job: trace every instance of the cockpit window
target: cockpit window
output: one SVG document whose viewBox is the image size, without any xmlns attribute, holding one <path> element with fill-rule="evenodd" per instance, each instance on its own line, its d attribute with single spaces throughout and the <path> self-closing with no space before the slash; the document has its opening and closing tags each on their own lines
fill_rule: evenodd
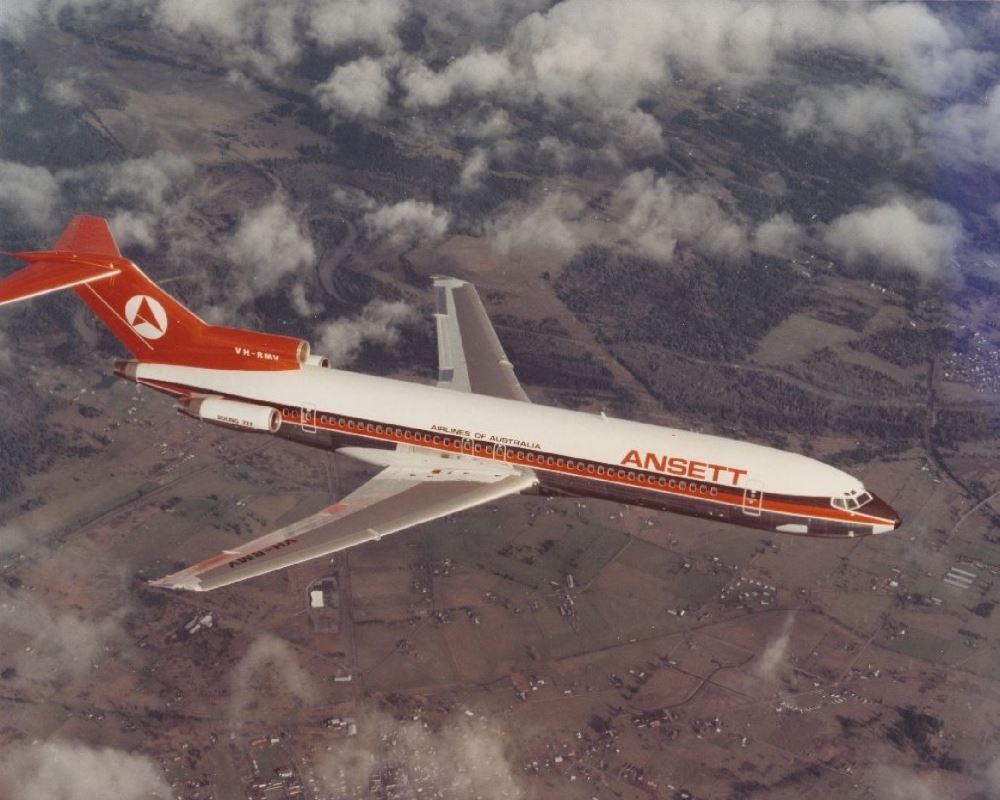
<svg viewBox="0 0 1000 800">
<path fill-rule="evenodd" d="M 853 511 L 873 500 L 871 494 L 866 491 L 861 491 L 853 490 L 840 497 L 831 498 L 831 505 L 837 509 Z"/>
</svg>

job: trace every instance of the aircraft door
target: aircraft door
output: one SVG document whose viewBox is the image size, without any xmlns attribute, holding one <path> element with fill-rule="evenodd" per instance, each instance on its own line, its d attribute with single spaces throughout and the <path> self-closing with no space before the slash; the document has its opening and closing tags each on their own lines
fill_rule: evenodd
<svg viewBox="0 0 1000 800">
<path fill-rule="evenodd" d="M 758 518 L 761 514 L 764 494 L 761 482 L 757 480 L 749 480 L 744 490 L 742 508 L 744 515 Z"/>
<path fill-rule="evenodd" d="M 470 437 L 463 437 L 460 444 L 461 454 L 464 456 L 474 456 L 474 440 Z"/>
<path fill-rule="evenodd" d="M 316 433 L 317 429 L 316 424 L 316 412 L 315 408 L 311 409 L 304 407 L 300 407 L 300 427 L 305 432 L 312 433 Z"/>
<path fill-rule="evenodd" d="M 493 456 L 495 460 L 502 461 L 506 461 L 506 446 L 501 444 L 495 444 L 493 447 Z"/>
</svg>

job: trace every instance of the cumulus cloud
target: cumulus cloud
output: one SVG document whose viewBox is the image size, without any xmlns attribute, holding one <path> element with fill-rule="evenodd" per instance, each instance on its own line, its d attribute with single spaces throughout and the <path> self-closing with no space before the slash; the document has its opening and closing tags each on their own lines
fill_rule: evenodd
<svg viewBox="0 0 1000 800">
<path fill-rule="evenodd" d="M 75 742 L 50 741 L 45 743 L 8 747 L 0 757 L 0 796 L 12 800 L 42 800 L 47 797 L 63 800 L 104 800 L 111 797 L 121 800 L 168 800 L 175 796 L 152 759 L 113 748 L 91 748 Z"/>
<path fill-rule="evenodd" d="M 933 775 L 921 775 L 910 770 L 893 766 L 879 766 L 872 771 L 872 784 L 877 800 L 939 800 L 943 795 L 943 789 Z"/>
<path fill-rule="evenodd" d="M 257 698 L 266 694 L 285 693 L 301 703 L 311 703 L 317 699 L 317 690 L 308 673 L 302 668 L 292 647 L 285 641 L 271 634 L 262 634 L 256 638 L 234 669 L 231 680 L 231 691 L 229 707 L 230 722 L 240 723 L 247 712 L 257 707 Z"/>
<path fill-rule="evenodd" d="M 944 111 L 935 124 L 935 133 L 943 145 L 941 149 L 945 155 L 959 158 L 967 162 L 984 165 L 993 169 L 1000 169 L 1000 84 L 996 84 L 987 94 L 981 104 L 957 104 Z"/>
<path fill-rule="evenodd" d="M 867 145 L 881 151 L 905 155 L 911 152 L 920 133 L 921 113 L 913 98 L 903 91 L 872 86 L 856 87 L 847 84 L 831 88 L 814 88 L 804 97 L 799 98 L 782 118 L 785 132 L 793 138 L 807 134 L 825 142 L 846 144 L 852 146 Z"/>
<path fill-rule="evenodd" d="M 769 682 L 774 682 L 778 677 L 780 671 L 785 664 L 791 634 L 795 619 L 794 613 L 789 613 L 785 618 L 778 636 L 770 640 L 753 666 L 753 670 L 757 676 Z"/>
<path fill-rule="evenodd" d="M 161 210 L 172 197 L 178 186 L 194 175 L 194 164 L 186 157 L 163 151 L 159 151 L 151 156 L 128 159 L 107 169 L 107 189 L 110 196 L 114 199 L 138 202 L 145 208 L 151 210 Z"/>
<path fill-rule="evenodd" d="M 0 527 L 0 556 L 14 552 L 18 552 L 25 548 L 29 543 L 29 539 L 25 531 L 18 526 L 6 526 Z M 5 352 L 3 345 L 3 332 L 0 330 L 0 366 L 2 366 Z"/>
<path fill-rule="evenodd" d="M 400 81 L 406 92 L 406 104 L 413 108 L 438 107 L 449 102 L 456 94 L 467 93 L 477 96 L 487 95 L 514 86 L 514 76 L 512 67 L 506 55 L 501 52 L 491 52 L 477 46 L 464 55 L 454 60 L 439 72 L 435 72 L 420 61 L 412 60 L 400 71 Z"/>
<path fill-rule="evenodd" d="M 59 199 L 59 186 L 53 174 L 43 167 L 33 167 L 10 161 L 0 161 L 0 208 L 12 213 L 16 219 L 29 226 L 38 229 L 44 229 L 53 225 L 53 213 Z"/>
<path fill-rule="evenodd" d="M 218 0 L 209 3 L 198 0 L 163 0 L 156 9 L 156 20 L 167 30 L 185 37 L 197 36 L 214 45 L 221 56 L 247 63 L 264 72 L 272 72 L 299 59 L 302 51 L 302 41 L 298 34 L 303 4 L 294 0 Z"/>
<path fill-rule="evenodd" d="M 506 109 L 486 107 L 475 114 L 472 118 L 468 120 L 462 128 L 462 133 L 479 140 L 494 140 L 509 136 L 514 132 L 514 127 L 510 119 L 509 113 Z"/>
<path fill-rule="evenodd" d="M 473 190 L 479 187 L 489 168 L 489 152 L 482 148 L 474 148 L 464 162 L 460 177 L 460 187 L 465 190 Z"/>
<path fill-rule="evenodd" d="M 315 94 L 321 107 L 332 111 L 337 115 L 349 118 L 366 117 L 375 118 L 381 115 L 387 102 L 390 90 L 390 84 L 386 73 L 387 65 L 382 61 L 365 57 L 336 68 L 328 79 L 316 88 Z"/>
<path fill-rule="evenodd" d="M 358 735 L 337 746 L 336 753 L 319 752 L 314 759 L 318 778 L 335 800 L 344 800 L 366 793 L 372 775 L 384 768 L 396 769 L 401 781 L 427 787 L 434 796 L 477 798 L 484 800 L 521 800 L 525 794 L 519 776 L 519 771 L 508 755 L 509 746 L 506 735 L 495 726 L 481 719 L 451 720 L 438 732 L 417 721 L 397 721 L 384 714 L 366 713 L 358 718 Z"/>
<path fill-rule="evenodd" d="M 13 349 L 9 343 L 7 333 L 2 329 L 0 329 L 0 373 L 4 373 L 12 368 L 14 363 Z M 5 538 L 4 531 L 8 529 L 0 529 L 0 555 L 5 552 L 4 544 Z M 13 540 L 14 534 L 10 533 L 11 540 Z"/>
<path fill-rule="evenodd" d="M 678 243 L 682 243 L 704 254 L 726 258 L 734 258 L 745 254 L 748 248 L 746 233 L 741 225 L 732 219 L 712 196 L 702 189 L 687 190 L 680 188 L 670 176 L 657 177 L 651 169 L 628 175 L 615 195 L 615 204 L 622 209 L 622 232 L 640 252 L 658 260 L 671 261 Z"/>
<path fill-rule="evenodd" d="M 394 244 L 400 246 L 416 245 L 424 240 L 435 239 L 447 233 L 451 218 L 450 213 L 430 203 L 410 199 L 388 206 L 383 206 L 364 215 L 364 223 L 371 237 L 384 237 Z"/>
<path fill-rule="evenodd" d="M 60 78 L 50 80 L 45 83 L 43 91 L 45 97 L 57 104 L 73 108 L 83 105 L 84 93 L 79 84 L 76 76 L 67 75 Z"/>
<path fill-rule="evenodd" d="M 102 210 L 108 217 L 113 231 L 123 247 L 135 245 L 151 249 L 157 244 L 161 230 L 170 228 L 186 218 L 190 205 L 183 192 L 195 174 L 194 164 L 185 157 L 159 150 L 150 156 L 127 159 L 120 162 L 63 170 L 54 175 L 58 186 L 60 223 L 67 221 L 70 215 L 81 209 Z"/>
<path fill-rule="evenodd" d="M 124 250 L 132 246 L 137 246 L 150 250 L 154 248 L 157 240 L 157 219 L 153 214 L 120 209 L 109 218 L 109 225 L 119 247 Z"/>
<path fill-rule="evenodd" d="M 316 253 L 311 239 L 298 220 L 284 197 L 277 195 L 265 205 L 242 214 L 238 228 L 225 249 L 227 256 L 238 265 L 248 268 L 255 289 L 264 292 L 274 289 L 282 278 L 300 269 L 310 267 L 315 263 Z"/>
<path fill-rule="evenodd" d="M 340 319 L 326 324 L 320 328 L 317 341 L 316 353 L 328 356 L 333 367 L 342 367 L 351 363 L 365 343 L 370 342 L 392 347 L 398 343 L 403 328 L 418 321 L 419 316 L 412 307 L 402 302 L 388 302 L 376 300 L 366 305 L 359 315 L 350 319 Z"/>
<path fill-rule="evenodd" d="M 822 237 L 827 246 L 848 265 L 874 264 L 895 269 L 911 270 L 922 276 L 928 277 L 938 273 L 952 256 L 962 236 L 962 227 L 954 211 L 946 205 L 929 201 L 917 202 L 902 198 L 894 198 L 882 205 L 857 209 L 834 219 L 823 232 Z"/>
<path fill-rule="evenodd" d="M 27 637 L 31 643 L 17 655 L 18 671 L 35 679 L 46 680 L 79 679 L 85 677 L 103 656 L 106 648 L 122 640 L 124 633 L 121 623 L 126 611 L 122 610 L 98 619 L 86 618 L 72 612 L 54 612 L 39 600 L 29 596 L 6 599 L 0 603 L 0 629 Z"/>
<path fill-rule="evenodd" d="M 493 220 L 487 225 L 485 233 L 492 248 L 503 256 L 539 253 L 562 259 L 568 258 L 592 239 L 583 220 L 585 205 L 575 194 L 567 192 L 554 192 L 546 194 L 538 203 L 514 210 Z"/>
<path fill-rule="evenodd" d="M 603 108 L 629 109 L 662 90 L 679 70 L 692 80 L 740 86 L 769 77 L 776 62 L 805 50 L 831 48 L 863 58 L 911 90 L 935 95 L 968 83 L 991 58 L 965 47 L 962 36 L 922 5 L 862 6 L 804 2 L 779 6 L 734 0 L 722 0 L 708 5 L 692 3 L 675 4 L 667 15 L 658 0 L 640 0 L 616 5 L 597 0 L 568 0 L 520 19 L 503 47 L 489 50 L 477 45 L 436 73 L 417 63 L 404 72 L 403 83 L 410 106 L 440 106 L 460 92 L 482 95 L 512 90 L 528 100 L 538 97 L 555 106 L 568 102 Z"/>
<path fill-rule="evenodd" d="M 790 214 L 784 212 L 776 214 L 758 226 L 753 234 L 753 248 L 759 252 L 772 255 L 789 256 L 793 254 L 805 239 L 806 235 L 802 228 L 794 222 Z"/>
<path fill-rule="evenodd" d="M 989 793 L 989 797 L 1000 800 L 1000 756 L 998 756 L 990 762 L 985 771 L 984 777 L 986 788 Z"/>
<path fill-rule="evenodd" d="M 396 32 L 409 7 L 407 0 L 327 0 L 312 11 L 309 22 L 310 31 L 318 43 L 330 47 L 337 47 L 352 44 L 368 44 L 376 46 L 386 52 L 399 48 L 399 40 Z"/>
</svg>

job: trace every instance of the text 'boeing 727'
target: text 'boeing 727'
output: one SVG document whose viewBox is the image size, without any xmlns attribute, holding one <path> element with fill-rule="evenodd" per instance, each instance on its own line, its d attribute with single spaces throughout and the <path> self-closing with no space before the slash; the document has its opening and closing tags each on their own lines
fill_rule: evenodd
<svg viewBox="0 0 1000 800">
<path fill-rule="evenodd" d="M 157 586 L 200 591 L 214 589 L 335 552 L 509 495 L 525 493 L 601 498 L 772 531 L 846 537 L 889 532 L 901 524 L 897 513 L 850 475 L 811 458 L 745 442 L 531 404 L 501 346 L 473 285 L 455 278 L 434 278 L 440 376 L 436 387 L 330 369 L 304 340 L 207 324 L 165 292 L 120 253 L 105 219 L 76 216 L 51 250 L 16 254 L 29 265 L 0 281 L 0 304 L 72 287 L 134 357 L 115 366 L 117 375 L 176 397 L 179 410 L 195 418 L 241 430 L 256 431 L 330 449 L 382 468 L 370 481 L 325 510 L 152 583 Z"/>
</svg>

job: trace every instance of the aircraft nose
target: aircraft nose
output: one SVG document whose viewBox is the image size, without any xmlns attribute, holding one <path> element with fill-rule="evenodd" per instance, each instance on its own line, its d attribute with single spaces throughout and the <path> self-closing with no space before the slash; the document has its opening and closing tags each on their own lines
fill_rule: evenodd
<svg viewBox="0 0 1000 800">
<path fill-rule="evenodd" d="M 885 525 L 884 530 L 879 530 L 883 527 L 879 525 L 876 526 L 876 532 L 888 532 L 888 530 L 894 530 L 899 528 L 902 523 L 902 519 L 892 506 L 876 495 L 872 495 L 872 500 L 863 507 L 865 513 L 878 517 L 885 520 Z"/>
</svg>

